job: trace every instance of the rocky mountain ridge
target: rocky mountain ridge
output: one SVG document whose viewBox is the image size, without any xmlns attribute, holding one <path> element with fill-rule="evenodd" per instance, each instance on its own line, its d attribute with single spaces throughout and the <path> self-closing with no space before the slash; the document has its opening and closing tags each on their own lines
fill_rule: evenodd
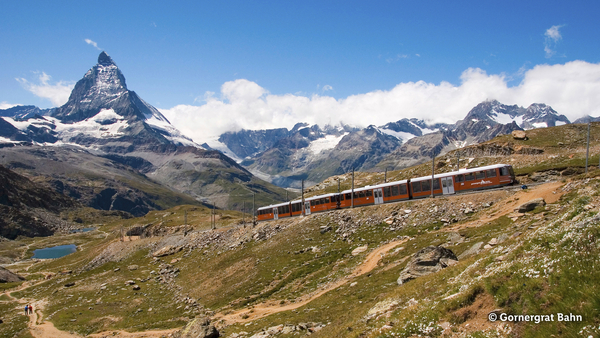
<svg viewBox="0 0 600 338">
<path fill-rule="evenodd" d="M 25 146 L 38 149 L 61 148 L 60 152 L 69 151 L 76 157 L 84 152 L 89 155 L 110 158 L 125 165 L 133 165 L 132 169 L 172 190 L 189 195 L 201 201 L 213 203 L 220 207 L 234 208 L 240 206 L 244 199 L 250 200 L 253 193 L 261 192 L 261 198 L 279 202 L 285 197 L 285 191 L 255 177 L 248 171 L 218 151 L 205 149 L 182 134 L 154 107 L 147 103 L 127 87 L 124 75 L 107 53 L 101 52 L 97 63 L 76 84 L 67 103 L 60 107 L 43 111 L 31 106 L 14 107 L 6 110 L 0 110 L 0 148 Z M 145 211 L 158 207 L 143 202 Z"/>
<path fill-rule="evenodd" d="M 458 121 L 454 124 L 427 124 L 424 120 L 406 118 L 377 127 L 371 126 L 361 129 L 342 125 L 337 127 L 327 126 L 322 130 L 319 126 L 298 124 L 290 131 L 283 129 L 232 132 L 223 134 L 220 138 L 226 153 L 231 153 L 240 160 L 240 164 L 249 169 L 254 174 L 281 186 L 299 188 L 303 178 L 308 186 L 334 175 L 339 175 L 353 170 L 362 171 L 383 171 L 387 169 L 396 170 L 428 161 L 434 156 L 442 155 L 452 150 L 490 140 L 497 135 L 510 133 L 514 130 L 548 127 L 571 123 L 564 115 L 560 115 L 548 105 L 535 103 L 526 108 L 515 105 L 505 105 L 495 100 L 488 100 L 479 104 L 469 111 L 464 119 Z M 245 135 L 262 135 L 258 141 Z M 238 149 L 252 149 L 248 153 Z"/>
</svg>

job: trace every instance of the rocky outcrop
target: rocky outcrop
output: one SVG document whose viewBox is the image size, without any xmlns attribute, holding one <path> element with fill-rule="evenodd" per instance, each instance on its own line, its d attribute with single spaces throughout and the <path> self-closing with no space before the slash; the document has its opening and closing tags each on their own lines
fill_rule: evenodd
<svg viewBox="0 0 600 338">
<path fill-rule="evenodd" d="M 62 226 L 68 226 L 67 222 L 56 220 L 60 211 L 80 205 L 69 197 L 56 193 L 51 189 L 34 182 L 0 165 L 0 215 L 0 236 L 10 239 L 14 239 L 19 236 L 49 236 Z"/>
<path fill-rule="evenodd" d="M 218 330 L 212 325 L 207 317 L 196 317 L 195 319 L 188 323 L 184 329 L 179 333 L 179 338 L 216 338 L 220 336 Z"/>
<path fill-rule="evenodd" d="M 546 204 L 545 200 L 542 198 L 536 198 L 520 205 L 521 206 L 517 207 L 516 211 L 520 213 L 525 213 L 531 211 L 532 211 L 538 207 L 543 206 L 547 205 Z"/>
<path fill-rule="evenodd" d="M 442 269 L 457 263 L 458 259 L 454 253 L 449 249 L 438 246 L 428 246 L 417 252 L 407 266 L 401 273 L 397 281 L 398 284 L 401 285 L 409 280 L 434 273 Z"/>
<path fill-rule="evenodd" d="M 0 283 L 8 283 L 19 282 L 24 280 L 26 279 L 2 267 L 0 267 Z"/>
</svg>

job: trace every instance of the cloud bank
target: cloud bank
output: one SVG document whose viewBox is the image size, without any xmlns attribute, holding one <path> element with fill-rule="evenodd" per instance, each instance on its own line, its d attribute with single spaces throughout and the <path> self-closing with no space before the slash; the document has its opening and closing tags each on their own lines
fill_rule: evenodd
<svg viewBox="0 0 600 338">
<path fill-rule="evenodd" d="M 188 136 L 201 143 L 214 138 L 224 132 L 245 129 L 291 128 L 297 122 L 315 123 L 321 125 L 343 123 L 363 127 L 373 124 L 380 125 L 405 118 L 417 117 L 427 121 L 452 123 L 462 118 L 477 104 L 487 99 L 495 99 L 505 104 L 516 104 L 526 107 L 533 103 L 546 103 L 571 120 L 587 115 L 600 116 L 600 65 L 581 61 L 574 61 L 563 64 L 551 65 L 540 65 L 523 72 L 521 83 L 515 86 L 508 86 L 508 77 L 503 74 L 488 74 L 479 68 L 469 68 L 462 73 L 459 86 L 444 82 L 435 84 L 422 81 L 401 83 L 389 90 L 380 90 L 339 99 L 322 95 L 303 96 L 290 94 L 274 95 L 254 82 L 242 78 L 222 84 L 220 98 L 213 93 L 206 93 L 203 98 L 204 105 L 180 105 L 161 111 L 175 126 Z"/>
<path fill-rule="evenodd" d="M 32 83 L 23 78 L 16 78 L 17 81 L 26 89 L 35 95 L 44 99 L 50 100 L 55 106 L 61 106 L 67 102 L 75 84 L 74 82 L 70 82 L 60 81 L 54 84 L 50 84 L 51 76 L 43 72 L 38 74 L 38 83 Z"/>
</svg>

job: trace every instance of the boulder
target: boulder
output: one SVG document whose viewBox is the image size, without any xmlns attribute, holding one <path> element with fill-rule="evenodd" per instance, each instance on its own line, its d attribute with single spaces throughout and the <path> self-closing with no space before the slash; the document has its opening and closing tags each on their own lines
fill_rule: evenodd
<svg viewBox="0 0 600 338">
<path fill-rule="evenodd" d="M 430 274 L 457 263 L 458 259 L 452 251 L 446 248 L 438 246 L 429 246 L 422 249 L 416 253 L 406 267 L 401 273 L 397 281 L 398 284 L 401 285 L 412 279 Z"/>
<path fill-rule="evenodd" d="M 180 334 L 180 338 L 216 338 L 220 336 L 218 330 L 214 326 L 210 324 L 210 319 L 206 317 L 197 317 L 187 324 Z"/>
<path fill-rule="evenodd" d="M 525 203 L 514 209 L 520 213 L 523 213 L 528 212 L 533 210 L 539 206 L 545 206 L 546 204 L 545 200 L 542 198 L 536 198 Z"/>
<path fill-rule="evenodd" d="M 368 246 L 366 245 L 362 246 L 361 246 L 354 249 L 351 254 L 354 256 L 358 255 L 359 254 L 366 251 L 368 248 Z"/>
<path fill-rule="evenodd" d="M 484 244 L 483 242 L 478 242 L 476 243 L 468 249 L 459 255 L 458 258 L 461 259 L 477 254 L 481 251 L 481 249 Z"/>
<path fill-rule="evenodd" d="M 0 283 L 8 283 L 19 282 L 24 280 L 26 279 L 2 267 L 0 267 Z"/>
<path fill-rule="evenodd" d="M 154 252 L 153 255 L 155 257 L 160 257 L 164 256 L 171 255 L 178 252 L 182 250 L 182 247 L 178 247 L 170 245 L 168 245 Z"/>
<path fill-rule="evenodd" d="M 517 140 L 526 140 L 528 139 L 526 134 L 525 131 L 521 130 L 515 130 L 511 132 L 513 138 Z"/>
</svg>

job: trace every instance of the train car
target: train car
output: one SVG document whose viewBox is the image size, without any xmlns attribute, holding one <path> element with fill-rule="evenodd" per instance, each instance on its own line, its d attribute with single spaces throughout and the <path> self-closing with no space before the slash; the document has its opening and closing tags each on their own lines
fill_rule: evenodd
<svg viewBox="0 0 600 338">
<path fill-rule="evenodd" d="M 434 175 L 433 186 L 433 191 L 434 195 L 445 195 L 465 191 L 487 189 L 511 184 L 515 182 L 514 172 L 511 165 L 503 164 L 493 165 L 462 170 Z M 424 176 L 416 178 L 410 180 L 411 198 L 417 198 L 426 197 L 431 195 L 431 176 Z"/>
<path fill-rule="evenodd" d="M 453 181 L 453 187 L 455 192 L 459 192 L 471 190 L 477 190 L 508 185 L 515 183 L 515 178 L 514 171 L 511 165 L 501 164 L 487 166 L 457 171 L 452 177 Z"/>
<path fill-rule="evenodd" d="M 277 219 L 289 217 L 298 216 L 302 214 L 302 200 L 294 200 L 294 201 L 276 204 L 263 207 L 257 209 L 257 221 Z"/>
<path fill-rule="evenodd" d="M 345 208 L 352 207 L 353 202 L 354 207 L 359 206 L 378 204 L 383 203 L 383 195 L 382 188 L 378 188 L 377 186 L 365 186 L 367 187 L 358 188 L 354 189 L 354 198 L 352 198 L 352 190 L 345 190 L 340 193 L 340 208 Z"/>
<path fill-rule="evenodd" d="M 337 208 L 337 197 L 336 199 L 337 194 L 332 193 L 328 194 L 305 198 L 305 204 L 309 204 L 310 208 L 305 205 L 306 211 L 305 209 L 306 214 L 309 214 L 318 212 L 322 212 L 335 209 Z"/>
<path fill-rule="evenodd" d="M 409 180 L 403 180 L 401 181 L 396 181 L 377 185 L 376 188 L 382 189 L 383 195 L 383 203 L 388 203 L 393 202 L 410 199 L 411 198 L 409 186 Z"/>
</svg>

